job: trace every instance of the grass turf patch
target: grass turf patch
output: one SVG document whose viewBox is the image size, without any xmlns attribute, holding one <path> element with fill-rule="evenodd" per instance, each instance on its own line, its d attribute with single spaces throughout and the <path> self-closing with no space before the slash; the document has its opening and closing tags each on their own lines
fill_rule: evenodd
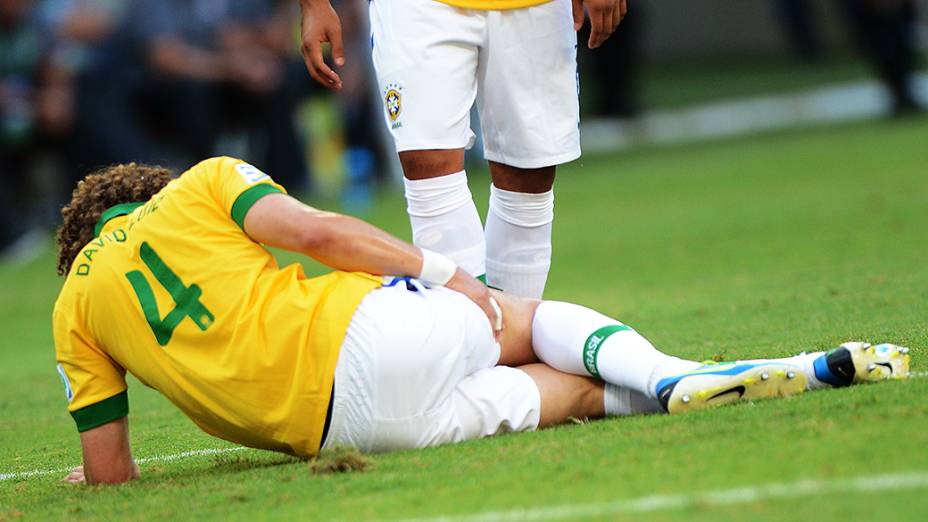
<svg viewBox="0 0 928 522">
<path fill-rule="evenodd" d="M 629 323 L 668 353 L 699 359 L 777 356 L 830 347 L 849 339 L 895 342 L 913 347 L 913 370 L 923 370 L 928 342 L 928 267 L 925 263 L 928 189 L 928 121 L 913 119 L 798 131 L 681 147 L 641 149 L 616 156 L 587 157 L 562 169 L 558 179 L 553 266 L 546 297 L 586 303 Z M 928 378 L 833 390 L 685 415 L 612 419 L 425 450 L 376 456 L 366 473 L 313 474 L 307 462 L 252 449 L 145 463 L 141 481 L 117 487 L 83 488 L 57 483 L 63 473 L 0 481 L 0 518 L 265 519 L 385 519 L 604 502 L 660 494 L 690 493 L 809 478 L 827 479 L 907 471 L 928 471 L 928 409 L 923 402 Z M 0 267 L 0 325 L 4 333 L 0 361 L 0 473 L 63 468 L 79 462 L 78 441 L 55 370 L 50 327 L 51 308 L 59 286 L 51 254 L 25 267 Z M 928 509 L 923 490 L 888 494 L 820 495 L 788 500 L 761 500 L 733 507 L 692 506 L 646 514 L 653 520 L 713 520 L 749 516 L 755 520 L 781 520 L 786 517 L 837 520 L 878 512 L 888 519 L 921 520 Z M 132 440 L 136 457 L 172 455 L 191 450 L 230 447 L 201 433 L 163 398 L 132 380 L 129 386 Z M 401 196 L 381 197 L 370 219 L 402 237 L 409 237 Z M 472 185 L 480 208 L 485 208 L 487 183 L 478 175 Z"/>
</svg>

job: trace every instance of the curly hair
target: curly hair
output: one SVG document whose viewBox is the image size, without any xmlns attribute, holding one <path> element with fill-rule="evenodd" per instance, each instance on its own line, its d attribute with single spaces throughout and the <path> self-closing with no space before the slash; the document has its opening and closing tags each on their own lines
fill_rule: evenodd
<svg viewBox="0 0 928 522">
<path fill-rule="evenodd" d="M 94 237 L 95 226 L 101 215 L 108 208 L 123 203 L 146 201 L 162 189 L 174 176 L 172 172 L 166 168 L 133 163 L 128 163 L 103 168 L 88 175 L 78 183 L 72 194 L 72 199 L 61 211 L 63 223 L 57 234 L 58 254 L 57 273 L 63 276 L 69 272 L 73 261 L 82 248 Z"/>
</svg>

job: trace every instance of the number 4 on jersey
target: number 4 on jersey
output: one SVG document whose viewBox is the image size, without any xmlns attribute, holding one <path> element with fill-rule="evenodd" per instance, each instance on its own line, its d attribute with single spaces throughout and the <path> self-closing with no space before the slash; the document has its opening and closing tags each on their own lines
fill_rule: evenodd
<svg viewBox="0 0 928 522">
<path fill-rule="evenodd" d="M 185 286 L 181 280 L 163 261 L 147 242 L 143 242 L 140 248 L 140 256 L 142 260 L 165 290 L 169 293 L 175 303 L 175 307 L 162 319 L 159 314 L 157 302 L 148 280 L 140 270 L 134 270 L 125 274 L 132 286 L 138 298 L 146 319 L 160 345 L 164 346 L 168 344 L 176 328 L 187 316 L 203 331 L 207 330 L 214 321 L 214 316 L 200 300 L 202 292 L 198 285 Z"/>
</svg>

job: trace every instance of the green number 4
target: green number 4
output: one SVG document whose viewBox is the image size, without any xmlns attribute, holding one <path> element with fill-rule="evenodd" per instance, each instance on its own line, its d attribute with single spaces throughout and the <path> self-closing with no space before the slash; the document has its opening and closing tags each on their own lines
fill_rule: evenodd
<svg viewBox="0 0 928 522">
<path fill-rule="evenodd" d="M 145 275 L 139 270 L 134 270 L 125 274 L 137 296 L 146 319 L 160 346 L 169 344 L 174 331 L 184 318 L 190 317 L 202 332 L 206 330 L 212 325 L 215 318 L 200 300 L 202 293 L 200 287 L 195 284 L 186 287 L 181 280 L 163 261 L 147 242 L 143 242 L 140 248 L 140 256 L 142 260 L 165 290 L 170 294 L 176 305 L 164 318 L 161 318 L 153 291 Z"/>
</svg>

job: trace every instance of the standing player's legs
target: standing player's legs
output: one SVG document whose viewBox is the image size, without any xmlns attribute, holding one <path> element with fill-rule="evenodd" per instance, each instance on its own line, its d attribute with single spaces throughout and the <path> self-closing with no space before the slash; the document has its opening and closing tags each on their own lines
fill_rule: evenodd
<svg viewBox="0 0 928 522">
<path fill-rule="evenodd" d="M 487 282 L 491 287 L 498 288 L 516 295 L 532 298 L 542 298 L 551 262 L 552 245 L 551 240 L 554 211 L 554 197 L 553 186 L 556 166 L 527 169 L 489 161 L 492 180 L 489 207 L 485 224 Z"/>
<path fill-rule="evenodd" d="M 490 285 L 521 296 L 538 298 L 542 296 L 551 261 L 551 237 L 554 203 L 553 184 L 557 165 L 580 157 L 578 85 L 576 63 L 576 35 L 572 23 L 571 0 L 553 0 L 544 4 L 528 8 L 489 12 L 487 20 L 487 41 L 482 49 L 478 75 L 478 106 L 484 135 L 485 155 L 489 161 L 493 181 L 485 230 L 487 254 L 487 281 Z"/>
<path fill-rule="evenodd" d="M 471 275 L 482 277 L 485 272 L 485 244 L 482 226 L 468 186 L 464 165 L 464 150 L 474 143 L 474 135 L 470 128 L 469 111 L 476 97 L 479 47 L 484 35 L 486 13 L 459 9 L 431 0 L 382 0 L 369 3 L 372 30 L 373 60 L 382 97 L 386 124 L 392 135 L 404 170 L 405 192 L 415 245 L 446 254 Z"/>
</svg>

